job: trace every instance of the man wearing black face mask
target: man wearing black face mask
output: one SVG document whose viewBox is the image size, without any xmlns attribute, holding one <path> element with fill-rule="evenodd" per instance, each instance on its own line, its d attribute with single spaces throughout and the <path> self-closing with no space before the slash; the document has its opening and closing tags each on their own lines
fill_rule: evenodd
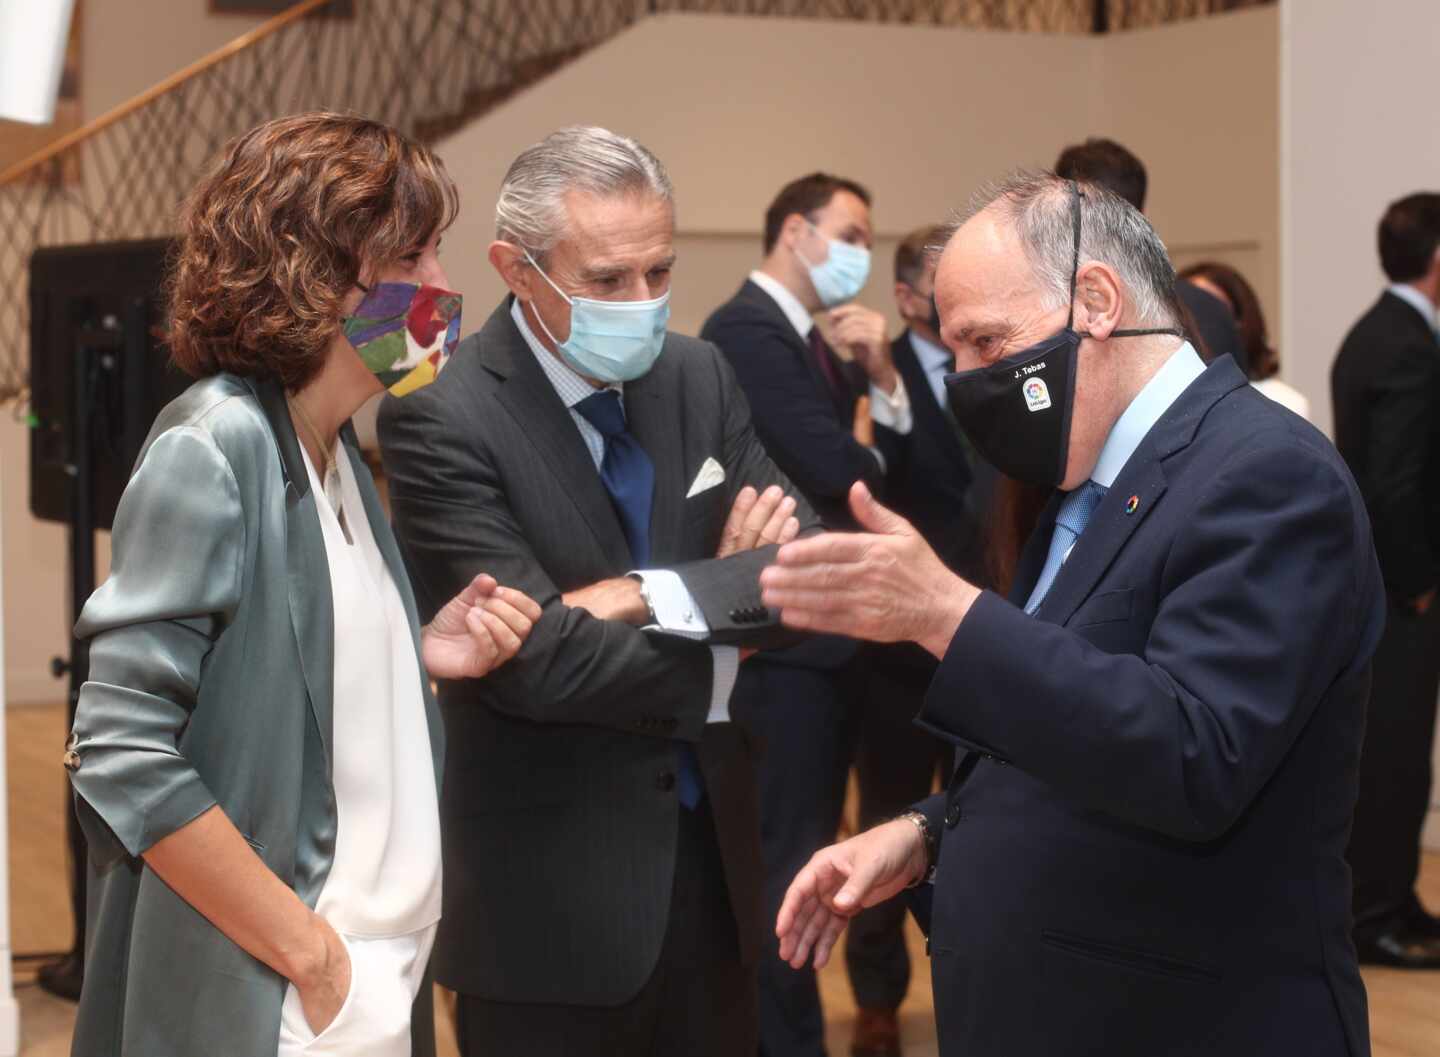
<svg viewBox="0 0 1440 1057">
<path fill-rule="evenodd" d="M 1174 274 L 1162 243 L 1137 211 L 1107 191 L 1046 175 L 1018 174 L 984 195 L 950 240 L 937 268 L 937 306 L 960 372 L 946 381 L 957 416 L 978 448 L 1007 474 L 1056 491 L 1026 549 L 1008 602 L 948 571 L 912 527 L 857 485 L 850 500 L 866 534 L 826 535 L 784 547 L 762 577 L 765 601 L 791 626 L 879 641 L 915 641 L 941 660 L 920 723 L 955 745 L 959 759 L 948 789 L 901 817 L 817 854 L 791 885 L 777 923 L 790 964 L 824 963 L 847 918 L 916 884 L 933 883 L 932 967 L 941 1053 L 949 1057 L 1080 1057 L 1091 1054 L 1233 1055 L 1279 1052 L 1348 1057 L 1370 1053 L 1364 991 L 1352 945 L 1345 846 L 1355 794 L 1370 660 L 1385 620 L 1384 592 L 1362 496 L 1333 447 L 1313 428 L 1256 392 L 1228 357 L 1206 367 L 1175 329 Z"/>
</svg>

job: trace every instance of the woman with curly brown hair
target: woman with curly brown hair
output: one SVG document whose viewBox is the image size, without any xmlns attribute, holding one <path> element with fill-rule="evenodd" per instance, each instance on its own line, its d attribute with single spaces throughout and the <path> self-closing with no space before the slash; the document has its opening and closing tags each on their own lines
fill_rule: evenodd
<svg viewBox="0 0 1440 1057">
<path fill-rule="evenodd" d="M 457 212 L 456 190 L 437 157 L 382 124 L 317 112 L 269 122 L 234 141 L 185 202 L 171 288 L 171 346 L 176 362 L 200 380 L 159 415 L 114 520 L 112 575 L 87 603 L 77 633 L 91 642 L 91 679 L 82 690 L 67 760 L 90 850 L 90 918 L 85 979 L 73 1046 L 75 1055 L 300 1054 L 392 1057 L 434 1050 L 426 966 L 440 908 L 439 775 L 442 730 L 427 678 L 477 678 L 514 655 L 540 611 L 529 598 L 480 575 L 422 629 L 400 555 L 347 420 L 385 385 L 402 394 L 434 377 L 458 338 L 459 307 L 436 258 L 440 237 Z"/>
</svg>

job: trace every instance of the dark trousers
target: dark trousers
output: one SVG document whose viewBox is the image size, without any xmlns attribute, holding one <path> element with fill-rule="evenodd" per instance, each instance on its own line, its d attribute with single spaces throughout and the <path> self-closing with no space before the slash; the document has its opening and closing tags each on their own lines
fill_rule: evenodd
<svg viewBox="0 0 1440 1057">
<path fill-rule="evenodd" d="M 860 828 L 864 830 L 894 817 L 931 793 L 937 772 L 944 781 L 949 776 L 952 754 L 950 747 L 913 723 L 938 663 L 928 653 L 909 643 L 869 648 L 870 663 L 856 761 L 860 795 Z M 909 989 L 911 967 L 903 929 L 909 901 L 898 897 L 862 912 L 849 925 L 845 960 L 852 988 L 859 1007 L 897 1010 Z"/>
<path fill-rule="evenodd" d="M 779 960 L 774 925 L 786 888 L 815 852 L 834 841 L 843 806 L 848 775 L 858 731 L 858 706 L 864 694 L 853 663 L 837 669 L 818 669 L 774 663 L 761 656 L 743 664 L 732 699 L 732 717 L 746 726 L 759 743 L 760 806 L 764 865 L 762 950 L 759 969 L 760 1054 L 766 1057 L 824 1057 L 824 1018 L 814 970 L 794 970 Z"/>
<path fill-rule="evenodd" d="M 1418 905 L 1415 887 L 1419 871 L 1421 834 L 1429 804 L 1431 784 L 1431 759 L 1440 686 L 1440 606 L 1433 606 L 1424 617 L 1391 600 L 1385 630 L 1372 663 L 1372 689 L 1368 708 L 1353 828 L 1347 856 L 1354 875 L 1354 908 L 1357 930 L 1379 932 L 1407 917 Z"/>
<path fill-rule="evenodd" d="M 457 1037 L 462 1057 L 751 1057 L 757 1047 L 755 967 L 743 967 L 713 821 L 706 802 L 693 812 L 681 809 L 674 886 L 667 931 L 654 972 L 639 994 L 623 1005 L 610 1007 L 502 1003 L 462 994 L 457 1001 Z M 576 878 L 576 898 L 584 898 L 585 878 Z"/>
</svg>

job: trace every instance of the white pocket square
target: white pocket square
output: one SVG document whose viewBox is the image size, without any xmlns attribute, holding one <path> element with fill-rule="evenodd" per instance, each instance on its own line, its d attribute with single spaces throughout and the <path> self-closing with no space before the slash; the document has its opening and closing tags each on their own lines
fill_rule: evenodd
<svg viewBox="0 0 1440 1057">
<path fill-rule="evenodd" d="M 723 483 L 726 478 L 724 467 L 715 459 L 711 457 L 705 461 L 685 497 L 688 499 Z"/>
</svg>

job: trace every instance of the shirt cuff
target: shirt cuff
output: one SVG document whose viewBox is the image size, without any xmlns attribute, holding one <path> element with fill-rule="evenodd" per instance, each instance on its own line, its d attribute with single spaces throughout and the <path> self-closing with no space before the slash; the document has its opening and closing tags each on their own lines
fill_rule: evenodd
<svg viewBox="0 0 1440 1057">
<path fill-rule="evenodd" d="M 711 646 L 713 661 L 713 676 L 711 702 L 706 724 L 730 722 L 730 699 L 738 676 L 739 660 L 739 649 L 732 646 Z"/>
<path fill-rule="evenodd" d="M 872 383 L 870 387 L 871 407 L 871 418 L 878 425 L 886 427 L 899 434 L 906 435 L 910 433 L 913 427 L 913 416 L 911 404 L 903 379 L 897 375 L 896 386 L 893 394 L 886 393 L 876 385 Z"/>
<path fill-rule="evenodd" d="M 640 578 L 647 591 L 654 617 L 654 624 L 665 631 L 689 634 L 700 638 L 710 631 L 708 623 L 679 574 L 671 570 L 638 570 L 628 574 Z"/>
</svg>

